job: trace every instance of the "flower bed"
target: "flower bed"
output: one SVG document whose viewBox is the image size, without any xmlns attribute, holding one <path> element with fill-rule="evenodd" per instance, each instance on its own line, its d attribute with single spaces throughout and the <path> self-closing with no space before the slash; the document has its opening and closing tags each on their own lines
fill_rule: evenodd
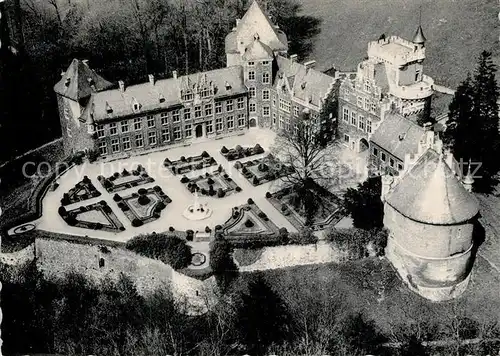
<svg viewBox="0 0 500 356">
<path fill-rule="evenodd" d="M 83 180 L 77 183 L 74 188 L 70 189 L 69 192 L 63 194 L 63 198 L 61 200 L 61 204 L 64 206 L 71 204 L 100 196 L 101 194 L 95 187 L 87 176 L 84 176 Z"/>
<path fill-rule="evenodd" d="M 171 161 L 168 157 L 164 161 L 164 166 L 169 169 L 175 175 L 180 174 L 184 174 L 190 172 L 194 170 L 199 170 L 210 167 L 217 164 L 214 158 L 209 155 L 205 150 L 201 155 L 187 157 L 181 156 L 179 160 Z"/>
<path fill-rule="evenodd" d="M 163 192 L 159 186 L 147 189 L 139 189 L 137 193 L 133 193 L 125 197 L 122 197 L 117 194 L 112 199 L 117 203 L 119 207 L 131 222 L 132 226 L 137 227 L 160 218 L 161 213 L 172 200 Z"/>
<path fill-rule="evenodd" d="M 241 191 L 241 189 L 227 174 L 220 165 L 218 170 L 214 172 L 205 174 L 195 178 L 189 178 L 185 176 L 182 177 L 181 181 L 192 194 L 197 190 L 200 194 L 213 197 L 222 198 L 235 192 Z"/>
<path fill-rule="evenodd" d="M 274 193 L 266 193 L 266 198 L 277 210 L 281 212 L 290 223 L 299 231 L 305 227 L 305 215 L 303 209 L 294 202 L 294 193 L 290 187 L 286 187 Z M 310 228 L 315 231 L 324 229 L 330 226 L 334 226 L 336 224 L 347 215 L 343 208 L 342 209 L 341 199 L 335 195 L 325 190 L 325 196 L 313 222 Z"/>
<path fill-rule="evenodd" d="M 267 156 L 260 159 L 248 161 L 243 163 L 239 161 L 236 162 L 234 166 L 251 184 L 255 186 L 275 180 L 290 174 L 292 173 L 292 168 L 281 163 L 279 160 L 270 154 Z"/>
<path fill-rule="evenodd" d="M 233 148 L 229 149 L 223 146 L 220 152 L 228 161 L 231 161 L 244 158 L 245 157 L 249 157 L 254 155 L 261 154 L 265 152 L 263 148 L 258 144 L 253 147 L 243 147 L 239 145 Z"/>
<path fill-rule="evenodd" d="M 123 225 L 113 211 L 104 200 L 99 202 L 94 204 L 73 209 L 68 211 L 62 206 L 59 209 L 59 215 L 65 220 L 68 225 L 83 228 L 113 232 L 118 232 L 126 230 Z"/>
<path fill-rule="evenodd" d="M 154 182 L 153 178 L 149 176 L 144 167 L 138 165 L 136 169 L 129 173 L 125 168 L 121 173 L 117 172 L 111 176 L 107 178 L 102 176 L 98 176 L 98 180 L 106 190 L 109 193 L 113 193 L 141 185 Z"/>
</svg>

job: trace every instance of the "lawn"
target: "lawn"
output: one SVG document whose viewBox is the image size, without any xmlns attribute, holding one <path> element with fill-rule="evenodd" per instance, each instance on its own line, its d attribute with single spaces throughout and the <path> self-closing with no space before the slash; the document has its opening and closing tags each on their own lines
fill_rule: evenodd
<svg viewBox="0 0 500 356">
<path fill-rule="evenodd" d="M 449 336 L 451 323 L 456 317 L 467 317 L 485 326 L 500 321 L 500 276 L 494 272 L 484 259 L 478 258 L 474 268 L 472 281 L 464 295 L 455 301 L 435 303 L 426 300 L 410 291 L 400 280 L 387 260 L 375 258 L 337 264 L 332 263 L 328 264 L 303 266 L 262 272 L 264 277 L 278 294 L 291 306 L 291 314 L 304 312 L 312 314 L 311 305 L 333 308 L 338 316 L 360 312 L 373 321 L 380 332 L 388 337 L 398 331 L 404 331 L 408 336 L 418 327 L 431 325 L 436 334 L 429 335 L 429 339 L 443 338 Z M 252 273 L 242 273 L 240 277 L 244 280 L 250 278 Z M 319 314 L 327 311 L 320 309 Z"/>
</svg>

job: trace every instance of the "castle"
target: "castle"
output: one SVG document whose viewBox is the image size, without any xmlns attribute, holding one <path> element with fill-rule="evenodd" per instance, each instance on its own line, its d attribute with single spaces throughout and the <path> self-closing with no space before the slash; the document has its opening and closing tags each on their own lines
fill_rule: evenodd
<svg viewBox="0 0 500 356">
<path fill-rule="evenodd" d="M 151 74 L 147 83 L 128 86 L 120 80 L 117 86 L 103 78 L 90 68 L 88 62 L 75 59 L 54 87 L 58 102 L 64 147 L 67 153 L 81 151 L 98 150 L 101 157 L 132 155 L 140 151 L 151 150 L 178 143 L 186 144 L 202 138 L 215 138 L 239 133 L 254 127 L 293 130 L 292 119 L 307 111 L 315 125 L 319 125 L 319 115 L 324 102 L 337 79 L 314 69 L 314 60 L 300 65 L 294 55 L 287 56 L 288 44 L 286 35 L 267 17 L 255 0 L 241 20 L 237 20 L 236 27 L 226 36 L 225 45 L 228 67 L 210 71 L 182 76 L 173 71 L 173 78 L 158 80 Z"/>
</svg>

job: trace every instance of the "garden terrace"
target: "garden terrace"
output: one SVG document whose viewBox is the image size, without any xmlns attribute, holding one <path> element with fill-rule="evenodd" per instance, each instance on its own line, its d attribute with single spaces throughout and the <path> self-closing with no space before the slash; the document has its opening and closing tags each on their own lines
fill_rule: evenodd
<svg viewBox="0 0 500 356">
<path fill-rule="evenodd" d="M 60 207 L 58 212 L 61 217 L 68 225 L 82 228 L 112 232 L 116 232 L 125 231 L 124 227 L 109 205 L 104 200 L 97 203 L 73 209 L 68 211 L 62 206 Z"/>
<path fill-rule="evenodd" d="M 255 186 L 275 180 L 285 176 L 291 174 L 293 170 L 292 168 L 281 163 L 279 160 L 270 154 L 268 156 L 258 159 L 245 162 L 244 163 L 237 161 L 234 166 L 251 184 Z"/>
<path fill-rule="evenodd" d="M 82 201 L 93 198 L 99 197 L 101 194 L 95 187 L 87 176 L 84 176 L 83 180 L 77 183 L 74 188 L 70 189 L 67 193 L 63 194 L 63 198 L 61 200 L 61 204 L 64 206 Z M 55 185 L 52 186 L 55 187 Z"/>
<path fill-rule="evenodd" d="M 162 190 L 159 186 L 147 189 L 141 188 L 137 192 L 125 197 L 122 197 L 117 194 L 112 198 L 118 205 L 128 219 L 130 220 L 133 227 L 138 227 L 144 224 L 160 218 L 162 210 L 164 210 L 166 206 L 172 202 L 172 201 Z"/>
<path fill-rule="evenodd" d="M 304 228 L 306 219 L 304 209 L 298 196 L 291 187 L 286 187 L 274 193 L 266 192 L 266 198 L 277 210 L 281 212 L 290 223 L 299 231 Z M 322 198 L 312 224 L 310 228 L 315 231 L 324 229 L 335 225 L 343 218 L 347 215 L 342 207 L 342 203 L 340 198 L 326 190 L 318 186 L 321 191 Z"/>
<path fill-rule="evenodd" d="M 98 178 L 99 181 L 108 193 L 113 193 L 141 185 L 154 182 L 153 178 L 149 176 L 144 167 L 139 164 L 136 169 L 130 172 L 125 169 L 120 173 L 116 172 L 111 176 L 107 178 L 100 175 Z"/>
<path fill-rule="evenodd" d="M 186 157 L 182 155 L 179 160 L 171 161 L 168 157 L 164 161 L 164 166 L 170 169 L 171 172 L 175 175 L 180 174 L 184 174 L 190 172 L 194 170 L 199 170 L 210 167 L 217 164 L 216 160 L 212 157 L 204 150 L 201 155 L 195 156 Z"/>
<path fill-rule="evenodd" d="M 222 198 L 235 192 L 239 192 L 242 190 L 225 171 L 219 166 L 218 170 L 211 173 L 207 173 L 194 178 L 189 178 L 185 176 L 182 177 L 181 181 L 191 193 L 198 191 L 201 195 L 217 197 L 218 198 Z"/>
<path fill-rule="evenodd" d="M 233 161 L 239 159 L 243 159 L 243 158 L 264 153 L 265 151 L 258 143 L 253 147 L 243 147 L 239 145 L 233 148 L 229 149 L 223 146 L 220 152 L 228 161 Z"/>
</svg>

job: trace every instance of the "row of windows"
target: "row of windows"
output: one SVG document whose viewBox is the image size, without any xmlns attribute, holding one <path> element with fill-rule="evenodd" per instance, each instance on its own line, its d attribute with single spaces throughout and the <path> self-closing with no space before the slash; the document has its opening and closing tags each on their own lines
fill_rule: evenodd
<svg viewBox="0 0 500 356">
<path fill-rule="evenodd" d="M 262 92 L 262 99 L 263 101 L 267 101 L 270 100 L 270 90 L 268 89 L 263 89 Z M 257 96 L 255 87 L 249 87 L 249 97 L 252 98 L 256 98 Z"/>
<path fill-rule="evenodd" d="M 360 114 L 359 115 L 354 111 L 350 111 L 349 108 L 345 107 L 343 109 L 343 113 L 342 117 L 344 122 L 349 123 L 354 126 L 358 128 L 360 130 L 367 133 L 372 133 L 372 123 L 371 119 L 367 118 Z"/>
<path fill-rule="evenodd" d="M 387 153 L 380 151 L 379 153 L 379 149 L 377 147 L 373 147 L 372 151 L 372 155 L 378 158 L 380 158 L 381 161 L 389 163 L 390 167 L 395 168 L 397 164 L 397 168 L 399 171 L 403 170 L 403 165 L 400 163 L 399 162 L 396 164 L 396 161 L 391 157 L 390 156 L 388 161 L 387 158 L 388 158 L 386 154 Z"/>
<path fill-rule="evenodd" d="M 183 100 L 186 101 L 190 101 L 194 99 L 194 92 L 191 90 L 189 89 L 185 91 L 182 91 L 181 95 Z M 210 88 L 202 88 L 199 92 L 201 98 L 207 98 L 214 95 L 214 93 L 212 89 Z"/>
<path fill-rule="evenodd" d="M 255 61 L 249 61 L 248 63 L 247 61 L 248 66 L 255 66 Z M 270 63 L 270 62 L 266 60 L 261 62 L 263 66 L 264 65 L 269 65 Z"/>
<path fill-rule="evenodd" d="M 269 72 L 265 72 L 263 73 L 262 74 L 262 83 L 265 84 L 270 84 L 270 74 Z M 256 72 L 252 70 L 251 69 L 248 73 L 248 80 L 251 81 L 255 81 L 256 79 Z"/>
<path fill-rule="evenodd" d="M 288 132 L 291 128 L 291 121 L 290 117 L 286 117 L 282 115 L 279 115 L 279 120 L 277 120 L 277 115 L 273 112 L 272 125 L 274 127 L 276 127 L 281 129 L 285 128 Z M 319 121 L 317 115 L 312 121 L 312 127 L 318 127 L 319 125 Z M 295 129 L 297 130 L 297 125 L 295 125 Z"/>
<path fill-rule="evenodd" d="M 377 106 L 376 102 L 372 102 L 369 98 L 365 98 L 358 96 L 357 99 L 357 106 L 364 109 L 364 110 L 369 111 L 376 112 Z"/>
<path fill-rule="evenodd" d="M 129 120 L 124 120 L 120 122 L 120 129 L 121 133 L 126 133 L 132 130 L 137 131 L 142 130 L 143 126 L 143 117 L 133 119 L 133 121 Z M 161 125 L 168 125 L 169 121 L 169 116 L 171 116 L 171 123 L 179 123 L 181 120 L 181 115 L 180 110 L 174 110 L 170 112 L 164 112 L 160 114 L 160 119 Z M 195 106 L 193 114 L 195 119 L 205 116 L 211 116 L 213 113 L 213 104 L 207 104 L 203 106 Z M 156 126 L 155 116 L 149 114 L 146 118 L 146 126 L 149 128 L 155 128 Z M 184 108 L 182 114 L 185 121 L 192 119 L 192 112 L 191 108 Z M 118 134 L 118 123 L 109 123 L 109 134 L 114 135 Z M 245 98 L 237 98 L 236 105 L 238 110 L 244 109 L 245 105 Z M 215 102 L 215 113 L 220 115 L 223 111 L 223 106 L 222 102 Z M 234 103 L 232 99 L 226 101 L 226 112 L 232 112 L 234 108 Z M 100 139 L 105 136 L 104 124 L 97 127 L 97 135 Z"/>
<path fill-rule="evenodd" d="M 133 139 L 135 149 L 144 147 L 144 137 L 142 133 L 139 134 L 135 134 L 132 138 L 128 136 L 120 138 L 115 138 L 111 139 L 111 153 L 115 153 L 132 149 L 131 140 Z M 161 142 L 171 142 L 170 128 L 162 128 L 160 132 L 154 131 L 147 132 L 147 143 L 149 146 L 153 146 L 157 144 L 158 134 L 160 135 Z M 184 124 L 184 137 L 182 135 L 182 129 L 179 125 L 173 128 L 173 139 L 178 140 L 185 138 L 191 138 L 193 134 L 193 128 L 192 124 Z M 240 128 L 246 126 L 246 119 L 244 114 L 239 114 L 236 119 L 235 123 L 235 116 L 228 116 L 226 119 L 226 128 L 230 130 L 234 129 L 236 123 Z M 224 128 L 224 122 L 223 118 L 216 118 L 215 123 L 215 130 L 220 133 Z M 102 156 L 108 154 L 108 145 L 106 141 L 101 141 L 99 144 L 99 149 Z M 206 131 L 209 135 L 214 132 L 213 120 L 206 123 Z"/>
</svg>

